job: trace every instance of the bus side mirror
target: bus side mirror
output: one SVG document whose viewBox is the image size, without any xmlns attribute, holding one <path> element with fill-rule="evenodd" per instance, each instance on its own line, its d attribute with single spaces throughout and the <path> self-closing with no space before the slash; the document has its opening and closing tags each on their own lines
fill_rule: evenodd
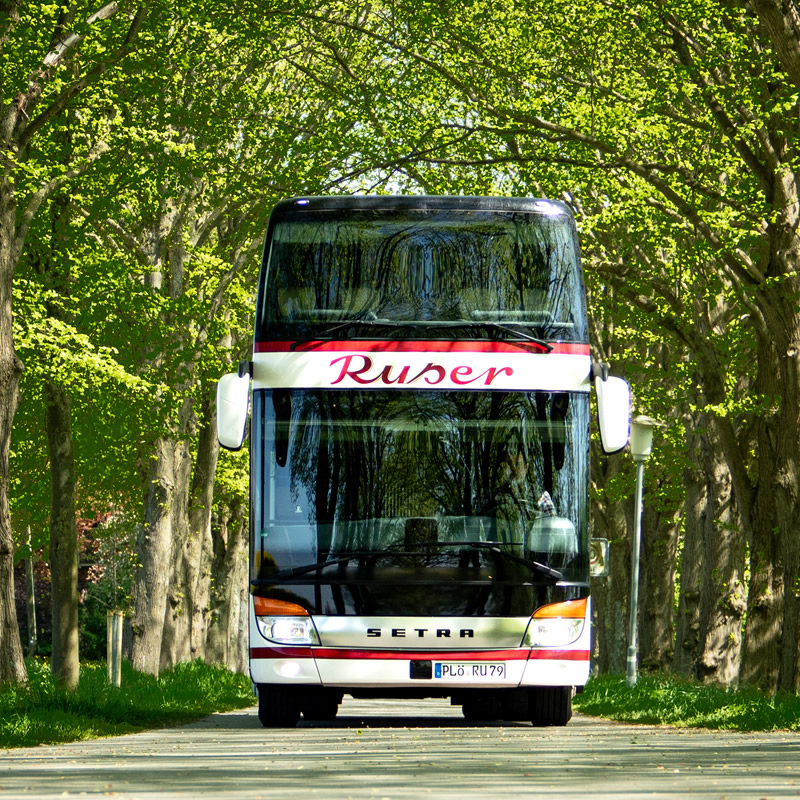
<svg viewBox="0 0 800 800">
<path fill-rule="evenodd" d="M 630 431 L 630 415 L 631 399 L 630 388 L 626 381 L 620 378 L 596 376 L 594 381 L 597 403 L 598 422 L 602 447 L 606 454 L 616 453 L 623 449 L 628 443 Z"/>
<path fill-rule="evenodd" d="M 217 386 L 217 425 L 218 439 L 221 445 L 227 449 L 238 450 L 243 446 L 249 407 L 250 385 L 250 374 L 229 373 L 221 377 Z"/>
</svg>

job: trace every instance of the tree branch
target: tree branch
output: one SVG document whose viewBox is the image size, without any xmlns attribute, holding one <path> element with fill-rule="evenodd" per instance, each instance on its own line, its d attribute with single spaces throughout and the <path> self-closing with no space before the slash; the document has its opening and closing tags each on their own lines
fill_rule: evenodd
<svg viewBox="0 0 800 800">
<path fill-rule="evenodd" d="M 711 113 L 721 130 L 732 143 L 735 149 L 758 182 L 764 195 L 769 199 L 773 191 L 773 178 L 761 163 L 756 155 L 745 141 L 739 136 L 737 127 L 726 113 L 713 91 L 711 82 L 697 72 L 696 84 L 705 92 L 706 102 Z M 696 65 L 692 52 L 697 52 L 696 45 L 674 20 L 667 20 L 667 24 L 672 32 L 675 51 L 682 65 L 696 71 Z M 717 81 L 722 81 L 718 76 Z"/>
<path fill-rule="evenodd" d="M 722 255 L 721 261 L 726 268 L 725 272 L 731 281 L 743 303 L 760 323 L 762 333 L 767 336 L 767 328 L 763 316 L 756 305 L 751 301 L 743 285 L 742 279 L 748 282 L 752 282 L 752 278 L 748 273 L 743 271 L 739 264 L 722 248 L 717 237 L 696 214 L 687 219 L 665 204 L 653 198 L 648 198 L 647 203 L 660 211 L 677 223 L 685 227 L 690 221 L 693 227 L 703 234 L 703 238 L 713 246 L 716 251 Z M 751 264 L 750 270 L 758 278 L 758 282 L 763 285 L 766 281 L 747 255 L 740 250 L 736 250 L 738 254 Z"/>
<path fill-rule="evenodd" d="M 85 36 L 73 32 L 63 39 L 58 40 L 53 50 L 46 55 L 42 62 L 44 66 L 49 68 L 57 66 L 62 62 L 64 55 L 82 40 Z M 119 9 L 117 2 L 111 2 L 90 16 L 86 21 L 89 26 L 100 20 L 107 20 L 116 14 Z"/>
<path fill-rule="evenodd" d="M 48 181 L 33 195 L 24 211 L 22 212 L 13 246 L 14 258 L 15 262 L 19 259 L 32 221 L 40 206 L 55 192 L 71 180 L 88 171 L 92 164 L 105 153 L 110 150 L 105 141 L 99 141 L 81 163 L 59 176 Z"/>
<path fill-rule="evenodd" d="M 149 11 L 143 6 L 138 9 L 133 19 L 123 42 L 119 49 L 106 60 L 99 62 L 81 78 L 68 86 L 52 101 L 48 107 L 28 123 L 19 137 L 18 144 L 20 152 L 25 150 L 36 133 L 51 120 L 63 111 L 70 101 L 94 81 L 104 74 L 108 68 L 120 62 L 132 49 L 133 42 L 138 34 Z M 32 107 L 42 92 L 42 81 L 49 76 L 49 68 L 60 65 L 68 52 L 83 38 L 74 33 L 62 40 L 59 46 L 45 57 L 45 68 L 32 78 L 27 100 L 24 105 Z M 111 2 L 86 21 L 93 23 L 112 17 L 117 11 L 117 3 Z"/>
<path fill-rule="evenodd" d="M 790 0 L 749 0 L 769 38 L 782 65 L 793 84 L 800 90 L 800 13 L 796 4 Z"/>
</svg>

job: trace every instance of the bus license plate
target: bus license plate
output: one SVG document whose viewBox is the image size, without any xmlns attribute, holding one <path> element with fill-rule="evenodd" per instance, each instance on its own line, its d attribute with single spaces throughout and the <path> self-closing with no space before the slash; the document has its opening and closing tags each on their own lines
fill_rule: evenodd
<svg viewBox="0 0 800 800">
<path fill-rule="evenodd" d="M 502 662 L 434 662 L 434 679 L 458 679 L 482 681 L 488 681 L 506 678 L 506 665 Z"/>
</svg>

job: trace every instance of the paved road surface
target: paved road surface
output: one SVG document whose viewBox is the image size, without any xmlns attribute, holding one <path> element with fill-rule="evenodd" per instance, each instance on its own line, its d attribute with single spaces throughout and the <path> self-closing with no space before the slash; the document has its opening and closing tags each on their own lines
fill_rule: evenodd
<svg viewBox="0 0 800 800">
<path fill-rule="evenodd" d="M 752 800 L 800 797 L 800 733 L 742 734 L 678 730 L 604 722 L 577 715 L 565 729 L 537 729 L 521 724 L 491 725 L 468 723 L 445 701 L 355 701 L 347 697 L 334 724 L 303 723 L 293 730 L 265 730 L 259 725 L 254 709 L 213 716 L 186 727 L 75 744 L 0 752 L 0 800 L 15 798 L 115 797 L 123 799 L 224 798 L 228 800 L 386 798 L 401 800 L 541 797 L 613 800 L 649 798 Z"/>
</svg>

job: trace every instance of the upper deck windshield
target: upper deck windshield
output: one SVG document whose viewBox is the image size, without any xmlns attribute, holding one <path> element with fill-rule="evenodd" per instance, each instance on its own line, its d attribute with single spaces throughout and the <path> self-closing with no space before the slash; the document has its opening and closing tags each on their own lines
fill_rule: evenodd
<svg viewBox="0 0 800 800">
<path fill-rule="evenodd" d="M 257 341 L 321 338 L 419 338 L 432 339 L 536 337 L 553 341 L 587 342 L 585 303 L 573 219 L 564 206 L 546 203 L 536 212 L 536 201 L 526 201 L 532 210 L 489 209 L 484 199 L 478 208 L 436 208 L 392 207 L 388 199 L 385 207 L 320 207 L 296 205 L 282 212 L 272 226 L 256 330 Z"/>
</svg>

